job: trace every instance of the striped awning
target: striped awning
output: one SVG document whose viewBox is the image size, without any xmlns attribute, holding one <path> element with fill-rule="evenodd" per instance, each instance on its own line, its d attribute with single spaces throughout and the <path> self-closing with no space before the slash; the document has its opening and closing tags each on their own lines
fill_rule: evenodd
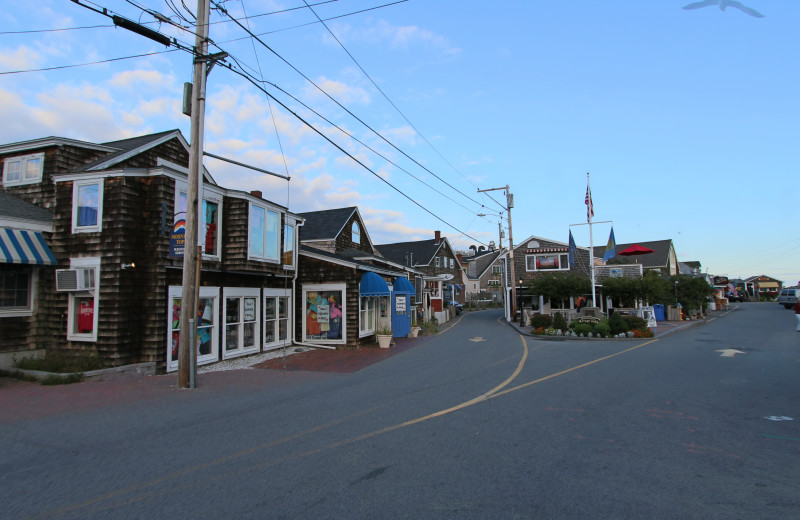
<svg viewBox="0 0 800 520">
<path fill-rule="evenodd" d="M 0 228 L 0 263 L 25 264 L 51 265 L 53 266 L 57 265 L 57 261 L 40 232 L 30 231 L 6 228 Z"/>
</svg>

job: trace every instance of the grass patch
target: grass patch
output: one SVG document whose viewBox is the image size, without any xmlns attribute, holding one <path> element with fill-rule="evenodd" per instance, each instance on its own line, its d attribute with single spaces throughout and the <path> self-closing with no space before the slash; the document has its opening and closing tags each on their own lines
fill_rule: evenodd
<svg viewBox="0 0 800 520">
<path fill-rule="evenodd" d="M 50 386 L 75 383 L 83 381 L 84 377 L 83 373 L 72 373 L 64 376 L 53 374 L 49 375 L 43 378 L 39 381 L 41 385 Z"/>
<path fill-rule="evenodd" d="M 37 378 L 31 375 L 26 374 L 18 371 L 0 370 L 0 376 L 8 377 L 18 379 L 18 380 L 34 382 L 37 381 Z"/>
<path fill-rule="evenodd" d="M 44 358 L 24 358 L 16 361 L 15 366 L 20 369 L 59 373 L 67 373 L 82 372 L 101 369 L 105 367 L 103 361 L 93 354 L 84 353 L 78 354 L 72 354 L 62 351 L 46 351 Z"/>
</svg>

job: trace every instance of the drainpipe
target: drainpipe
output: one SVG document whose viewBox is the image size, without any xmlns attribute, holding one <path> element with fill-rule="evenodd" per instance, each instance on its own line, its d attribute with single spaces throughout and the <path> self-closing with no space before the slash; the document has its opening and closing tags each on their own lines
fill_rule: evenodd
<svg viewBox="0 0 800 520">
<path fill-rule="evenodd" d="M 296 281 L 299 274 L 299 258 L 300 242 L 299 238 L 300 234 L 300 228 L 305 224 L 299 223 L 297 231 L 297 241 L 294 277 L 292 279 L 292 293 L 293 307 L 296 308 Z M 319 348 L 335 350 L 337 347 L 325 345 L 304 343 L 296 340 L 296 325 L 293 320 L 291 331 L 291 341 L 292 345 L 314 348 Z"/>
</svg>

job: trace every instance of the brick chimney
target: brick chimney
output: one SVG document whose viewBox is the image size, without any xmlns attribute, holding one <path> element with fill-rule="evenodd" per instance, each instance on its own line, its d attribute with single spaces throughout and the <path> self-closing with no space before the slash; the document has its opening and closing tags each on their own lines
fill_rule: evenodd
<svg viewBox="0 0 800 520">
<path fill-rule="evenodd" d="M 459 253 L 456 255 L 459 262 L 459 263 L 463 265 L 463 255 L 460 253 Z"/>
<path fill-rule="evenodd" d="M 439 243 L 441 240 L 441 231 L 437 230 L 435 232 L 435 244 L 439 244 Z"/>
<path fill-rule="evenodd" d="M 250 194 L 258 198 L 263 198 L 263 195 L 261 191 L 259 190 L 254 190 L 250 191 Z"/>
</svg>

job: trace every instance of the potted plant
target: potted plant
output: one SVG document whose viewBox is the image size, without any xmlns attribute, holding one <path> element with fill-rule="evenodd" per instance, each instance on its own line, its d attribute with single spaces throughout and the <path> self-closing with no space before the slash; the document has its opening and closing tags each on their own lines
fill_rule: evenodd
<svg viewBox="0 0 800 520">
<path fill-rule="evenodd" d="M 415 317 L 412 317 L 412 319 L 410 337 L 415 338 L 417 337 L 421 328 L 418 324 Z"/>
<path fill-rule="evenodd" d="M 380 348 L 389 348 L 391 343 L 392 337 L 392 332 L 390 327 L 383 326 L 376 331 L 376 335 Z"/>
</svg>

